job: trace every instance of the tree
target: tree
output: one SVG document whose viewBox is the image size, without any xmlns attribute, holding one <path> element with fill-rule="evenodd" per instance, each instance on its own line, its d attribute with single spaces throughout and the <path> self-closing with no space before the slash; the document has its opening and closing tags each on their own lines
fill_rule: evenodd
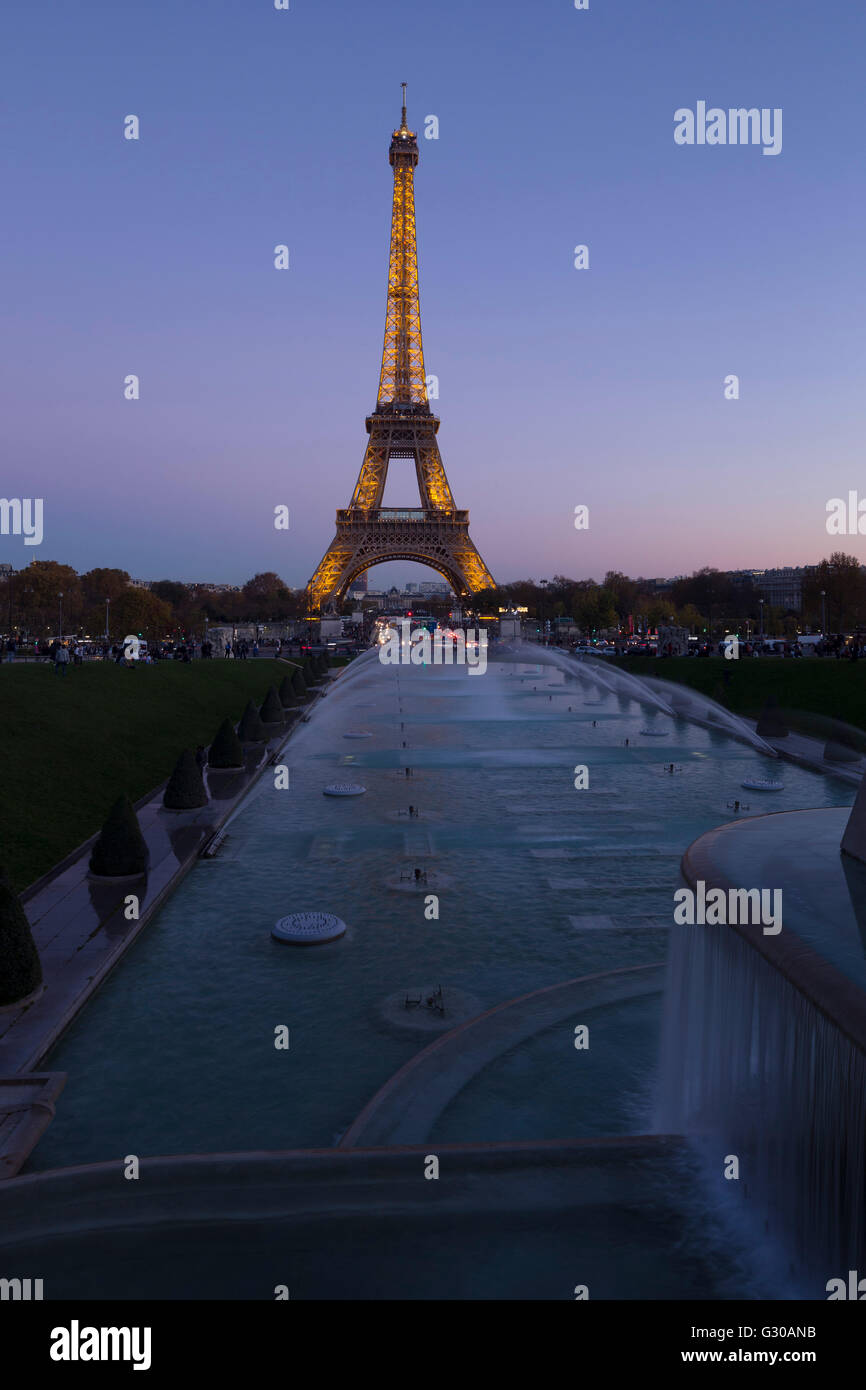
<svg viewBox="0 0 866 1390">
<path fill-rule="evenodd" d="M 822 609 L 821 590 L 825 592 L 825 602 L 828 630 L 839 632 L 866 622 L 866 574 L 856 557 L 835 551 L 811 572 L 804 585 L 804 605 L 815 617 L 815 622 L 820 622 Z"/>
<path fill-rule="evenodd" d="M 99 837 L 92 851 L 90 861 L 90 872 L 95 875 L 117 877 L 139 875 L 146 871 L 148 860 L 148 849 L 139 827 L 136 813 L 128 797 L 124 795 L 117 799 L 110 810 Z"/>
<path fill-rule="evenodd" d="M 275 572 L 263 572 L 254 576 L 245 583 L 242 589 L 245 598 L 255 600 L 272 598 L 289 592 L 286 585 Z"/>
<path fill-rule="evenodd" d="M 281 723 L 283 719 L 283 707 L 275 687 L 270 686 L 259 713 L 262 724 L 274 724 Z"/>
<path fill-rule="evenodd" d="M 264 619 L 288 616 L 288 610 L 292 603 L 292 593 L 275 572 L 264 572 L 254 576 L 243 586 L 242 593 L 244 616 L 251 619 Z"/>
<path fill-rule="evenodd" d="M 231 720 L 227 717 L 220 726 L 208 751 L 208 762 L 210 767 L 217 769 L 231 769 L 242 768 L 244 764 L 243 749 Z"/>
<path fill-rule="evenodd" d="M 130 576 L 125 570 L 110 568 L 96 568 L 81 574 L 80 583 L 85 604 L 94 607 L 101 604 L 104 610 L 105 599 L 109 599 L 113 602 L 122 595 L 130 585 Z"/>
<path fill-rule="evenodd" d="M 132 632 L 151 640 L 159 639 L 174 628 L 174 615 L 169 605 L 146 589 L 129 587 L 111 607 L 111 629 L 120 636 Z"/>
<path fill-rule="evenodd" d="M 620 620 L 624 620 L 635 612 L 638 589 L 637 584 L 623 573 L 615 571 L 608 571 L 604 577 L 603 588 L 610 593 L 616 610 Z"/>
<path fill-rule="evenodd" d="M 290 675 L 286 674 L 283 678 L 278 693 L 281 704 L 284 709 L 288 708 L 294 703 L 294 692 Z"/>
<path fill-rule="evenodd" d="M 595 631 L 616 626 L 616 613 L 612 595 L 606 590 L 594 585 L 593 590 L 583 593 L 574 605 L 575 611 L 573 615 L 585 632 L 590 634 Z"/>
<path fill-rule="evenodd" d="M 201 772 L 195 757 L 191 750 L 187 749 L 180 754 L 164 793 L 163 804 L 167 809 L 182 810 L 194 809 L 206 805 L 208 798 Z"/>
<path fill-rule="evenodd" d="M 52 561 L 33 560 L 17 577 L 15 585 L 16 605 L 25 625 L 41 633 L 49 628 L 56 634 L 60 619 L 60 596 L 62 592 L 63 624 L 67 631 L 76 629 L 82 608 L 81 586 L 76 571 L 69 566 Z"/>
<path fill-rule="evenodd" d="M 258 710 L 253 701 L 249 700 L 243 714 L 237 731 L 238 737 L 242 744 L 260 742 L 264 740 L 266 736 Z"/>
<path fill-rule="evenodd" d="M 0 1006 L 15 1004 L 34 992 L 42 982 L 42 967 L 27 916 L 4 871 L 0 871 Z"/>
<path fill-rule="evenodd" d="M 190 595 L 188 587 L 181 583 L 169 580 L 160 580 L 151 584 L 149 592 L 167 604 L 178 613 L 187 605 Z"/>
<path fill-rule="evenodd" d="M 693 633 L 700 633 L 707 624 L 706 618 L 693 604 L 689 603 L 679 610 L 676 616 L 678 625 L 688 629 Z"/>
</svg>

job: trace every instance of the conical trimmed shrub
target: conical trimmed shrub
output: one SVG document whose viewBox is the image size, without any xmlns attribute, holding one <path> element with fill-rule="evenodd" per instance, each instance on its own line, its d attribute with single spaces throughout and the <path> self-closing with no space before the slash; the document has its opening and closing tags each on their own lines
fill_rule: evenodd
<svg viewBox="0 0 866 1390">
<path fill-rule="evenodd" d="M 0 1006 L 14 1004 L 30 995 L 42 982 L 41 963 L 26 914 L 17 895 L 6 878 L 5 872 L 0 871 Z"/>
<path fill-rule="evenodd" d="M 208 763 L 211 768 L 222 769 L 231 769 L 244 767 L 243 749 L 236 733 L 234 725 L 230 719 L 226 718 L 220 726 L 208 751 Z"/>
<path fill-rule="evenodd" d="M 112 806 L 90 858 L 90 873 L 99 876 L 129 876 L 143 874 L 147 868 L 148 856 L 147 846 L 140 830 L 136 813 L 128 797 L 123 794 Z"/>
<path fill-rule="evenodd" d="M 294 703 L 295 696 L 290 675 L 286 674 L 282 681 L 278 693 L 281 704 L 284 710 L 290 707 Z"/>
<path fill-rule="evenodd" d="M 238 728 L 238 737 L 241 743 L 251 743 L 263 741 L 266 737 L 257 706 L 249 699 Z"/>
<path fill-rule="evenodd" d="M 304 678 L 308 686 L 315 682 L 316 674 L 311 657 L 309 655 L 304 657 L 301 667 Z"/>
<path fill-rule="evenodd" d="M 163 804 L 167 809 L 180 810 L 194 809 L 206 805 L 208 798 L 201 772 L 194 754 L 188 748 L 180 754 L 163 796 Z"/>
<path fill-rule="evenodd" d="M 274 724 L 282 722 L 284 715 L 283 707 L 275 687 L 271 686 L 268 691 L 259 712 L 262 723 L 267 724 Z"/>
<path fill-rule="evenodd" d="M 330 664 L 327 657 L 323 652 L 317 655 L 316 666 L 317 674 L 321 677 L 325 676 L 328 673 Z"/>
<path fill-rule="evenodd" d="M 302 699 L 306 697 L 307 693 L 307 685 L 301 668 L 295 668 L 292 677 L 292 684 L 296 697 Z"/>
<path fill-rule="evenodd" d="M 789 732 L 787 725 L 778 707 L 778 699 L 773 695 L 769 695 L 756 725 L 756 732 L 759 737 L 780 739 L 788 736 Z"/>
</svg>

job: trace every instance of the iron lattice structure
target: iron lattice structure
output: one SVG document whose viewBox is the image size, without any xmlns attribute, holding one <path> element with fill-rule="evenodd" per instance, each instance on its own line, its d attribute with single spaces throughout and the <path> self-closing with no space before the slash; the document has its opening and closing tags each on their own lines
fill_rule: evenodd
<svg viewBox="0 0 866 1390">
<path fill-rule="evenodd" d="M 336 533 L 306 590 L 309 609 L 314 612 L 342 599 L 353 580 L 371 566 L 389 560 L 414 560 L 440 572 L 462 598 L 494 585 L 494 581 L 469 536 L 469 511 L 456 509 L 436 439 L 440 421 L 432 414 L 428 398 L 421 329 L 413 174 L 419 158 L 416 133 L 407 129 L 405 87 L 401 126 L 393 132 L 389 153 L 394 181 L 385 331 L 377 406 L 365 422 L 369 438 L 350 506 L 336 512 Z M 415 462 L 420 508 L 382 508 L 382 504 L 390 459 L 411 458 Z"/>
</svg>

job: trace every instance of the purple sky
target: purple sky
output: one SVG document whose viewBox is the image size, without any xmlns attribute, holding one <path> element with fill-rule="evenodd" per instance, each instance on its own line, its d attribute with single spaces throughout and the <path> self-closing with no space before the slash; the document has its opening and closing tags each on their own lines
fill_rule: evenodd
<svg viewBox="0 0 866 1390">
<path fill-rule="evenodd" d="M 847 0 L 645 4 L 645 0 L 593 0 L 585 13 L 564 0 L 424 6 L 295 0 L 287 13 L 264 1 L 140 5 L 28 6 L 19 0 L 4 21 L 3 93 L 3 495 L 45 498 L 45 542 L 37 548 L 0 536 L 0 561 L 61 560 L 80 568 L 119 564 L 137 577 L 240 581 L 265 568 L 303 585 L 333 535 L 334 508 L 348 504 L 362 458 L 365 416 L 375 404 L 384 316 L 391 178 L 386 152 L 406 79 L 412 128 L 437 114 L 440 140 L 422 140 L 416 189 L 426 369 L 440 378 L 440 448 L 458 506 L 471 508 L 471 534 L 496 577 L 601 576 L 607 567 L 653 576 L 719 567 L 810 563 L 840 547 L 866 559 L 866 539 L 826 535 L 825 502 L 866 484 L 862 440 L 864 356 L 862 59 L 866 14 Z M 783 108 L 783 151 L 775 158 L 752 146 L 678 147 L 673 139 L 675 109 L 697 104 Z M 401 564 L 370 572 L 370 584 L 436 575 Z M 385 501 L 414 503 L 408 472 Z M 289 243 L 291 270 L 273 270 L 273 246 Z M 125 374 L 141 376 L 141 400 L 123 401 Z M 273 530 L 273 506 L 290 506 L 290 532 Z M 126 114 L 141 117 L 141 140 L 121 138 Z M 590 506 L 590 531 L 573 529 L 575 504 Z M 573 269 L 575 244 L 590 245 L 590 270 Z M 725 374 L 739 374 L 741 399 L 724 400 Z"/>
</svg>

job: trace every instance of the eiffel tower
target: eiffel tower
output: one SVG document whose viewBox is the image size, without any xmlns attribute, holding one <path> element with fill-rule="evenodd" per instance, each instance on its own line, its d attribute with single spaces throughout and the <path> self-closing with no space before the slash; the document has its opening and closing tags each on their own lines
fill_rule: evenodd
<svg viewBox="0 0 866 1390">
<path fill-rule="evenodd" d="M 420 321 L 414 193 L 414 170 L 419 158 L 416 134 L 406 127 L 406 87 L 403 83 L 402 120 L 390 143 L 389 160 L 394 172 L 394 183 L 386 321 L 378 397 L 375 411 L 365 420 L 369 440 L 349 508 L 336 510 L 336 534 L 306 589 L 309 612 L 340 602 L 353 579 L 373 565 L 390 560 L 411 560 L 430 566 L 443 575 L 460 598 L 493 586 L 494 581 L 469 536 L 469 510 L 456 510 L 436 439 L 440 421 L 431 411 L 428 400 Z M 389 464 L 392 458 L 414 459 L 420 498 L 419 509 L 382 507 Z"/>
</svg>

